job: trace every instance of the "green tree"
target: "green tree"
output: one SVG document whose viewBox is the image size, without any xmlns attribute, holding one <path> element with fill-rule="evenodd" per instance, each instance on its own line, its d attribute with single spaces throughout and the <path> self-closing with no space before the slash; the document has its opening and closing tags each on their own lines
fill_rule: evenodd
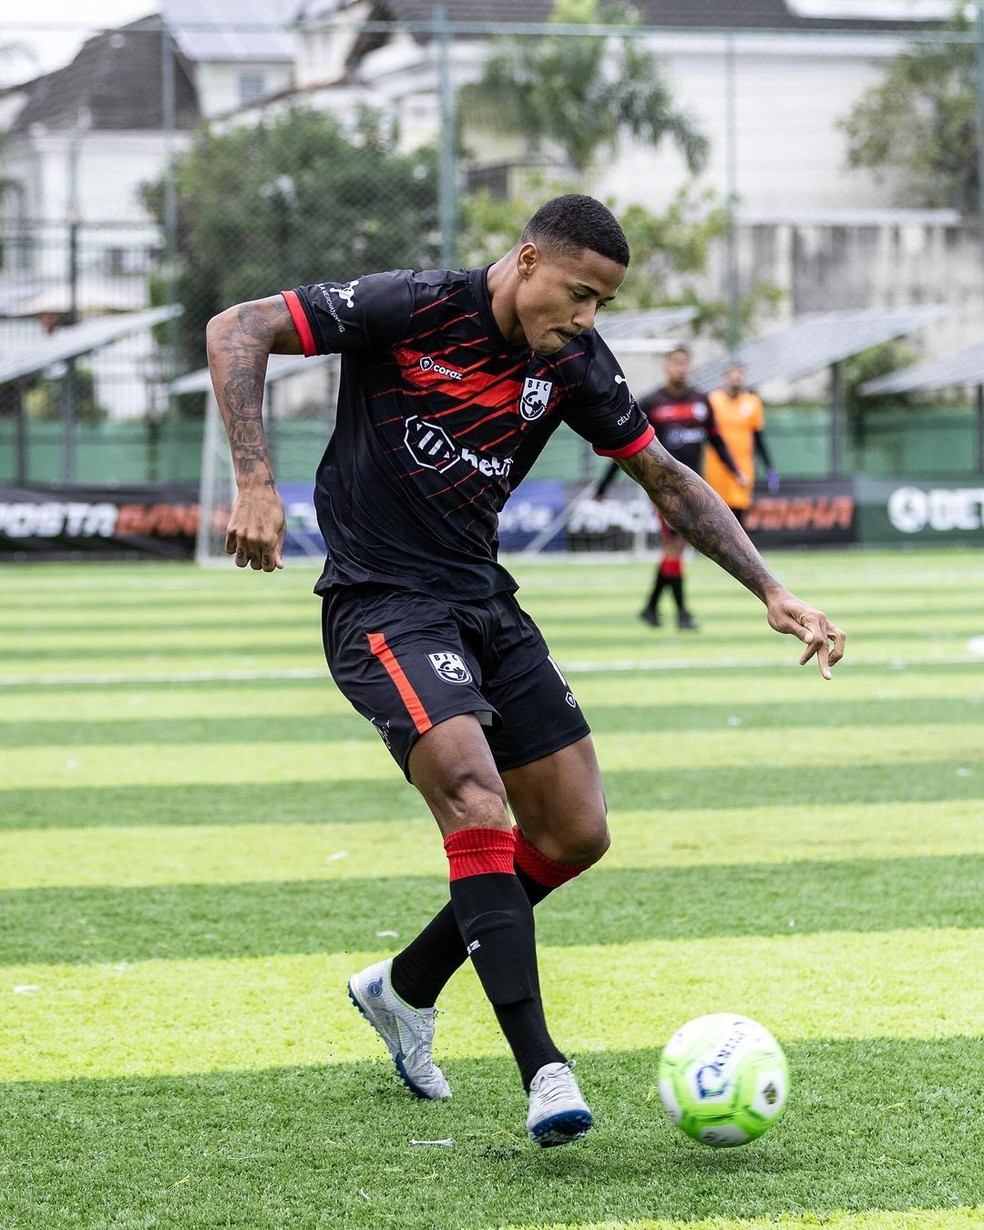
<svg viewBox="0 0 984 1230">
<path fill-rule="evenodd" d="M 662 213 L 654 213 L 638 203 L 617 211 L 632 252 L 631 263 L 613 311 L 671 306 L 692 306 L 698 309 L 693 328 L 724 340 L 731 320 L 727 301 L 708 298 L 703 287 L 712 247 L 728 233 L 729 221 L 727 209 L 711 189 L 699 189 L 691 185 L 682 187 Z M 507 201 L 496 200 L 486 190 L 463 198 L 460 243 L 465 265 L 478 266 L 497 258 L 514 243 L 529 216 L 540 204 L 558 193 L 578 190 L 577 185 L 552 182 L 537 172 L 527 174 L 521 194 Z M 753 321 L 774 311 L 783 292 L 762 282 L 753 286 L 738 304 L 743 334 L 749 331 Z"/>
<path fill-rule="evenodd" d="M 532 151 L 551 143 L 562 151 L 572 171 L 583 176 L 601 153 L 614 153 L 625 134 L 650 141 L 655 147 L 668 137 L 679 147 L 691 172 L 697 172 L 705 165 L 710 144 L 688 115 L 675 107 L 658 59 L 630 35 L 558 34 L 539 37 L 504 37 L 495 39 L 481 79 L 460 92 L 460 113 L 469 123 L 522 136 Z M 637 22 L 628 10 L 604 0 L 557 0 L 550 19 L 551 24 L 572 26 L 631 25 Z"/>
<path fill-rule="evenodd" d="M 978 209 L 980 186 L 978 182 L 975 51 L 971 41 L 955 41 L 952 34 L 965 35 L 971 27 L 963 16 L 957 16 L 936 40 L 913 44 L 883 70 L 882 80 L 867 91 L 841 124 L 848 137 L 847 159 L 849 167 L 869 169 L 882 179 L 891 174 L 899 180 L 895 196 L 900 205 L 923 207 L 950 207 L 969 215 Z"/>
<path fill-rule="evenodd" d="M 221 134 L 205 131 L 176 164 L 178 296 L 185 309 L 181 326 L 186 360 L 197 366 L 204 362 L 204 328 L 209 316 L 233 303 L 266 295 L 320 278 L 345 279 L 366 271 L 434 264 L 437 242 L 435 158 L 430 150 L 404 157 L 394 153 L 395 133 L 385 130 L 377 116 L 365 112 L 355 133 L 347 135 L 333 118 L 299 107 L 254 127 L 237 128 Z M 164 180 L 145 186 L 143 199 L 162 224 L 166 205 Z M 156 297 L 163 295 L 163 276 Z"/>
</svg>

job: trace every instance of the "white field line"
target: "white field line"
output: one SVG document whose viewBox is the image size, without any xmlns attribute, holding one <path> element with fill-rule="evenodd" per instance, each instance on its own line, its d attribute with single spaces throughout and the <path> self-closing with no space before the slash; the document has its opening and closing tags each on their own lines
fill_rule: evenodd
<svg viewBox="0 0 984 1230">
<path fill-rule="evenodd" d="M 131 684 L 139 685 L 156 684 L 270 681 L 328 678 L 327 667 L 272 670 L 245 670 L 139 673 L 130 672 L 87 674 L 0 676 L 0 687 Z M 704 660 L 673 659 L 669 661 L 661 660 L 565 661 L 562 666 L 565 674 L 636 672 L 706 671 L 755 668 L 768 669 L 789 665 L 776 658 L 753 658 L 744 656 Z M 866 658 L 863 665 L 903 670 L 915 667 L 933 668 L 943 665 L 979 664 L 984 652 L 984 636 L 968 642 L 968 653 L 963 655 L 941 655 L 921 658 L 884 656 Z"/>
</svg>

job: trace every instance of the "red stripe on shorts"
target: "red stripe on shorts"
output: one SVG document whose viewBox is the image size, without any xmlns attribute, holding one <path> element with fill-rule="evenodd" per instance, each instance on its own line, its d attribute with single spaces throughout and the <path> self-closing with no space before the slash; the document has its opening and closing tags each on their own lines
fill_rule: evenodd
<svg viewBox="0 0 984 1230">
<path fill-rule="evenodd" d="M 419 734 L 423 734 L 431 728 L 433 724 L 421 701 L 403 670 L 387 643 L 383 633 L 367 633 L 371 651 L 379 660 L 393 681 Z"/>
</svg>

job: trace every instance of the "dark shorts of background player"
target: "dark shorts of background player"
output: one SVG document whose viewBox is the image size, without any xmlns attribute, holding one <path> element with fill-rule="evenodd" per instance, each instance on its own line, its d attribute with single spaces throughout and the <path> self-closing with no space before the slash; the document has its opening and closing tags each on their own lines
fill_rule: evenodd
<svg viewBox="0 0 984 1230">
<path fill-rule="evenodd" d="M 322 623 L 326 659 L 335 682 L 354 708 L 372 723 L 409 781 L 408 758 L 417 739 L 433 726 L 456 715 L 472 713 L 480 720 L 499 772 L 519 768 L 570 745 L 589 734 L 589 728 L 567 682 L 553 662 L 540 631 L 508 592 L 459 606 L 424 594 L 372 586 L 334 588 L 323 600 Z"/>
</svg>

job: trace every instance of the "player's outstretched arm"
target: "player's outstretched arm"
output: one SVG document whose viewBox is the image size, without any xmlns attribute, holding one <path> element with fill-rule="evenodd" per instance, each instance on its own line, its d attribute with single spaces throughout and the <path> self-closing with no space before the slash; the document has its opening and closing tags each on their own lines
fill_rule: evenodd
<svg viewBox="0 0 984 1230">
<path fill-rule="evenodd" d="M 206 332 L 209 367 L 220 414 L 229 440 L 238 491 L 227 528 L 225 550 L 235 557 L 236 566 L 268 571 L 283 567 L 282 547 L 286 531 L 285 513 L 276 486 L 262 419 L 262 400 L 269 353 L 301 353 L 301 344 L 284 299 L 279 295 L 230 307 L 210 320 Z"/>
<path fill-rule="evenodd" d="M 670 456 L 655 440 L 644 449 L 618 464 L 647 491 L 647 495 L 686 540 L 734 576 L 766 605 L 770 626 L 778 632 L 795 635 L 805 644 L 799 663 L 804 664 L 815 656 L 822 676 L 829 680 L 832 667 L 844 656 L 845 634 L 828 620 L 824 613 L 797 598 L 776 579 L 727 506 L 699 475 Z"/>
</svg>

